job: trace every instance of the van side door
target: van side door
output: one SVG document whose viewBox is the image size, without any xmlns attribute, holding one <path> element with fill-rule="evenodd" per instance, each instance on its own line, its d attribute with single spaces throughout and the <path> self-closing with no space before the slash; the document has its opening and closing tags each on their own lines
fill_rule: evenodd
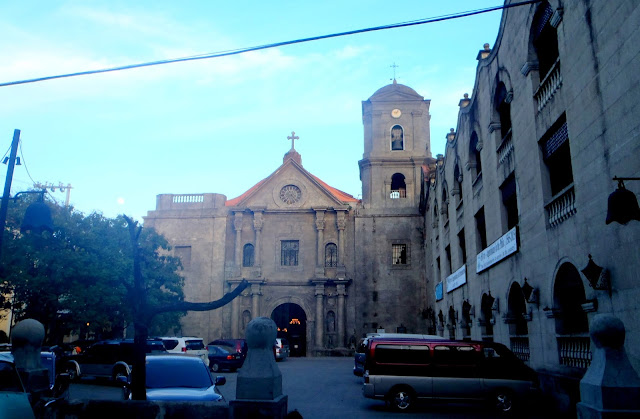
<svg viewBox="0 0 640 419">
<path fill-rule="evenodd" d="M 446 343 L 433 345 L 433 361 L 432 365 L 433 383 L 433 398 L 472 399 L 480 399 L 482 396 L 482 385 L 478 370 L 478 364 L 480 353 L 478 348 L 472 345 Z"/>
</svg>

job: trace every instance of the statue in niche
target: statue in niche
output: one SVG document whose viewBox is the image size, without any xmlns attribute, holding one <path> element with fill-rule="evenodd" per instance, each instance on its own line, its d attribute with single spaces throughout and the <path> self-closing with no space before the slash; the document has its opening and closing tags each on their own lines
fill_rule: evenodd
<svg viewBox="0 0 640 419">
<path fill-rule="evenodd" d="M 248 310 L 244 310 L 242 314 L 242 330 L 246 330 L 246 327 L 249 322 L 250 322 L 251 318 L 251 314 Z"/>
<path fill-rule="evenodd" d="M 333 311 L 329 311 L 327 315 L 326 322 L 327 332 L 335 332 L 335 315 Z"/>
<path fill-rule="evenodd" d="M 392 127 L 391 132 L 391 149 L 394 150 L 402 150 L 404 149 L 403 138 L 403 130 L 401 126 L 397 125 L 396 125 Z"/>
</svg>

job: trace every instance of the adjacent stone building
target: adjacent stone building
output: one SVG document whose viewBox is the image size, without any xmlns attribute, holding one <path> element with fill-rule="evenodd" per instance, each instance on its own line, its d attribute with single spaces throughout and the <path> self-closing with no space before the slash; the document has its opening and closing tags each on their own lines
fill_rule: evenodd
<svg viewBox="0 0 640 419">
<path fill-rule="evenodd" d="M 592 360 L 589 323 L 596 313 L 612 313 L 624 322 L 627 334 L 626 348 L 634 367 L 640 371 L 639 286 L 638 282 L 640 221 L 606 224 L 608 196 L 618 187 L 612 177 L 640 177 L 640 109 L 637 99 L 640 93 L 640 46 L 636 41 L 640 35 L 640 3 L 631 1 L 609 2 L 567 1 L 553 0 L 505 10 L 495 45 L 480 50 L 473 94 L 461 99 L 457 128 L 446 135 L 446 152 L 426 172 L 423 204 L 428 239 L 426 243 L 428 289 L 431 303 L 430 326 L 443 336 L 503 342 L 539 373 L 543 389 L 556 396 L 561 407 L 572 407 L 579 395 L 577 384 Z M 632 191 L 640 191 L 640 181 L 628 181 L 625 186 Z"/>
</svg>

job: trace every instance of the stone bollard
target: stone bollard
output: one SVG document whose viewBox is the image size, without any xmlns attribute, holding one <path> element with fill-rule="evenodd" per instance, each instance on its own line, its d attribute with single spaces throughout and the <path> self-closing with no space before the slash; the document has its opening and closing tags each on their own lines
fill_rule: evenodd
<svg viewBox="0 0 640 419">
<path fill-rule="evenodd" d="M 590 334 L 595 347 L 591 364 L 580 383 L 580 390 L 581 400 L 577 405 L 577 417 L 583 419 L 640 417 L 640 379 L 630 363 L 624 348 L 625 328 L 621 320 L 610 314 L 598 314 L 594 319 L 590 328 Z"/>
<path fill-rule="evenodd" d="M 247 356 L 242 367 L 238 372 L 236 388 L 236 400 L 230 401 L 231 418 L 284 418 L 287 413 L 287 396 L 282 394 L 282 375 L 275 361 L 273 349 L 277 333 L 277 326 L 271 319 L 264 317 L 259 317 L 250 321 L 246 329 L 246 337 L 248 348 Z"/>
<path fill-rule="evenodd" d="M 47 369 L 42 368 L 41 357 L 41 346 L 45 335 L 44 326 L 39 322 L 33 319 L 25 319 L 14 326 L 12 330 L 11 337 L 12 352 L 15 364 L 20 374 L 27 391 L 32 394 L 32 402 L 39 397 L 45 392 L 49 390 L 49 377 Z"/>
</svg>

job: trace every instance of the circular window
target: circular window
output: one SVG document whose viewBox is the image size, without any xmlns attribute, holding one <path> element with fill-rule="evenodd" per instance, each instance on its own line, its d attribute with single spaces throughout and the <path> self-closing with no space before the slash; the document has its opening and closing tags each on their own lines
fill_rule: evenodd
<svg viewBox="0 0 640 419">
<path fill-rule="evenodd" d="M 280 191 L 279 195 L 281 200 L 285 203 L 289 205 L 296 203 L 301 200 L 302 192 L 298 187 L 294 185 L 285 185 Z"/>
</svg>

